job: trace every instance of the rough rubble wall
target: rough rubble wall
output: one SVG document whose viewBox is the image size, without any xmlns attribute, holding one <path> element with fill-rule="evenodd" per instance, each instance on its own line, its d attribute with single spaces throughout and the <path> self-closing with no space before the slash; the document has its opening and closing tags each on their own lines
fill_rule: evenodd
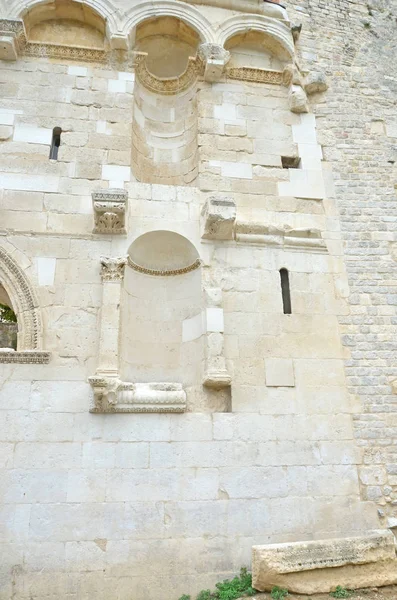
<svg viewBox="0 0 397 600">
<path fill-rule="evenodd" d="M 356 2 L 347 1 L 314 2 L 309 0 L 289 3 L 290 21 L 303 23 L 303 31 L 298 45 L 303 66 L 314 69 L 316 64 L 327 73 L 330 87 L 322 103 L 315 106 L 319 139 L 324 151 L 324 159 L 332 166 L 335 182 L 335 192 L 339 206 L 350 290 L 350 315 L 340 319 L 343 329 L 343 342 L 352 352 L 346 366 L 350 393 L 360 399 L 362 410 L 355 417 L 355 434 L 358 445 L 364 449 L 364 465 L 360 470 L 362 498 L 378 501 L 389 518 L 397 518 L 397 470 L 396 465 L 397 397 L 393 392 L 392 381 L 397 378 L 396 349 L 397 261 L 397 200 L 396 196 L 397 126 L 396 102 L 397 84 L 396 60 L 397 56 L 397 1 Z"/>
</svg>

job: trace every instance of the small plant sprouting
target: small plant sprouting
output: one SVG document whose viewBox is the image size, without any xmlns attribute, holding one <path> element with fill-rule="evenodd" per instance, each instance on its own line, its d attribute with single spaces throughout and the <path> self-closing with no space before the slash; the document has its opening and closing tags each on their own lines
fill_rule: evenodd
<svg viewBox="0 0 397 600">
<path fill-rule="evenodd" d="M 288 590 L 281 588 L 277 586 L 274 586 L 271 591 L 271 598 L 274 600 L 283 600 L 287 595 L 288 597 Z"/>
<path fill-rule="evenodd" d="M 354 592 L 342 586 L 338 585 L 335 590 L 335 591 L 330 593 L 330 596 L 334 598 L 340 599 L 341 598 L 350 598 L 353 594 Z"/>
<path fill-rule="evenodd" d="M 237 576 L 230 580 L 225 580 L 216 584 L 216 590 L 212 592 L 209 590 L 203 590 L 197 595 L 196 600 L 236 600 L 242 597 L 252 596 L 256 594 L 256 590 L 252 588 L 252 575 L 246 568 L 242 568 L 239 577 Z M 191 600 L 190 596 L 185 594 L 178 599 L 181 600 Z"/>
</svg>

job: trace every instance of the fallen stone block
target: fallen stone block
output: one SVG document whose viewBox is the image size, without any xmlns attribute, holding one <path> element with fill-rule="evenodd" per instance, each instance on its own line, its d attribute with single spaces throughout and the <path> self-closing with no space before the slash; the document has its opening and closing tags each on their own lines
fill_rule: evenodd
<svg viewBox="0 0 397 600">
<path fill-rule="evenodd" d="M 276 544 L 253 547 L 252 565 L 253 587 L 260 591 L 269 591 L 275 586 L 283 587 L 294 593 L 303 594 L 329 593 L 339 585 L 351 589 L 386 586 L 397 583 L 397 565 L 395 536 L 388 530 L 370 531 L 363 536 L 313 541 Z"/>
</svg>

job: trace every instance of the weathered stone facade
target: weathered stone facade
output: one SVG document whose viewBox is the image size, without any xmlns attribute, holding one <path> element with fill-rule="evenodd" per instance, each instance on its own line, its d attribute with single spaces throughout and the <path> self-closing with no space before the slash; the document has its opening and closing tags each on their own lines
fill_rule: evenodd
<svg viewBox="0 0 397 600">
<path fill-rule="evenodd" d="M 207 0 L 202 2 L 102 0 L 68 1 L 0 0 L 0 279 L 19 321 L 17 351 L 0 351 L 1 402 L 0 449 L 1 528 L 0 599 L 175 600 L 183 593 L 194 593 L 250 563 L 251 546 L 365 534 L 369 530 L 393 527 L 397 522 L 396 412 L 397 370 L 395 364 L 397 239 L 396 160 L 397 136 L 395 51 L 397 4 L 393 1 L 309 0 L 289 1 L 285 10 L 278 2 Z"/>
</svg>

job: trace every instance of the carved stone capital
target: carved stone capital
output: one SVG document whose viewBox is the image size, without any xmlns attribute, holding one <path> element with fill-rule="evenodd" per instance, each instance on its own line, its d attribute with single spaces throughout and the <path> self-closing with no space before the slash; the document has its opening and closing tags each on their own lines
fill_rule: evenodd
<svg viewBox="0 0 397 600">
<path fill-rule="evenodd" d="M 113 377 L 109 377 L 99 375 L 88 378 L 93 389 L 94 395 L 94 403 L 90 412 L 99 413 L 147 413 L 151 412 L 170 413 L 178 413 L 185 412 L 186 408 L 186 394 L 180 383 L 138 383 L 122 382 L 117 376 Z"/>
<path fill-rule="evenodd" d="M 124 277 L 124 269 L 127 262 L 127 257 L 116 257 L 118 258 L 101 257 L 101 276 L 103 281 L 122 281 Z"/>
<path fill-rule="evenodd" d="M 93 233 L 108 234 L 125 234 L 125 218 L 128 196 L 127 191 L 120 189 L 108 189 L 93 192 L 92 195 L 95 223 Z"/>
<path fill-rule="evenodd" d="M 234 229 L 236 218 L 236 205 L 232 200 L 225 198 L 210 197 L 204 206 L 201 214 L 202 218 L 202 239 L 232 240 L 234 237 Z"/>
<path fill-rule="evenodd" d="M 26 42 L 26 36 L 23 21 L 16 19 L 0 19 L 0 60 L 14 61 L 17 60 L 18 56 Z"/>
<path fill-rule="evenodd" d="M 230 52 L 226 50 L 221 46 L 213 43 L 205 43 L 200 45 L 198 52 L 198 56 L 205 65 L 204 76 L 205 81 L 212 82 L 219 81 L 224 71 L 226 65 L 230 59 Z"/>
</svg>

